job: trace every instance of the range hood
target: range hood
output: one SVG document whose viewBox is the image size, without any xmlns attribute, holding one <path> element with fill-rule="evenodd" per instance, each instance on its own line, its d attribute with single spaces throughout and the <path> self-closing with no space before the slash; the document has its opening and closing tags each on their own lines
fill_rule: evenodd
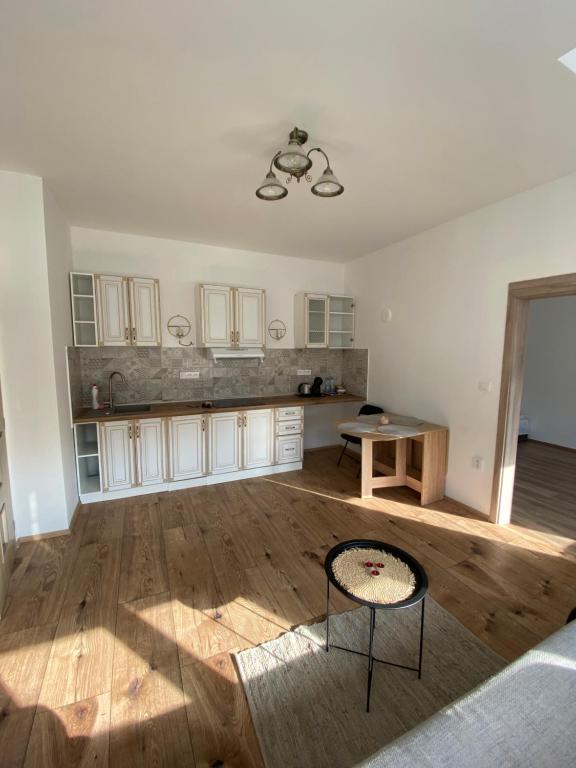
<svg viewBox="0 0 576 768">
<path fill-rule="evenodd" d="M 265 357 L 263 349 L 259 348 L 210 348 L 209 353 L 212 359 L 215 361 L 227 359 L 259 359 L 261 362 Z"/>
</svg>

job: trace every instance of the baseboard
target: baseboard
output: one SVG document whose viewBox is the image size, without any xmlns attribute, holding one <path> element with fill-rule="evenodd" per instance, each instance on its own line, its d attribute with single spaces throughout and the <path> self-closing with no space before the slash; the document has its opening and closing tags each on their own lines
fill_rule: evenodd
<svg viewBox="0 0 576 768">
<path fill-rule="evenodd" d="M 567 451 L 572 453 L 576 453 L 576 449 L 568 446 L 564 446 L 544 441 L 538 440 L 528 437 L 526 442 L 533 443 L 549 447 L 555 448 L 560 450 Z"/>
<path fill-rule="evenodd" d="M 19 546 L 23 543 L 43 540 L 62 536 L 66 536 L 70 535 L 70 529 L 64 529 L 60 530 L 37 534 L 19 537 L 17 540 L 17 545 Z"/>
</svg>

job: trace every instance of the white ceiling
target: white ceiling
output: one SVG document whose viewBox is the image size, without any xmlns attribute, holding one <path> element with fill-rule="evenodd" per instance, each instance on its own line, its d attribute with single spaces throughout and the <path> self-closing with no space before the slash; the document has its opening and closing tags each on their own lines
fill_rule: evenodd
<svg viewBox="0 0 576 768">
<path fill-rule="evenodd" d="M 74 225 L 161 236 L 313 258 L 347 260 L 494 201 L 576 170 L 576 77 L 556 60 L 576 44 L 576 2 L 572 0 L 315 0 L 164 0 L 0 0 L 0 168 L 37 174 L 46 178 Z M 347 189 L 340 198 L 316 199 L 305 184 L 290 185 L 288 198 L 275 203 L 259 201 L 253 194 L 276 147 L 284 142 L 293 124 L 303 127 L 329 153 L 332 167 Z"/>
</svg>

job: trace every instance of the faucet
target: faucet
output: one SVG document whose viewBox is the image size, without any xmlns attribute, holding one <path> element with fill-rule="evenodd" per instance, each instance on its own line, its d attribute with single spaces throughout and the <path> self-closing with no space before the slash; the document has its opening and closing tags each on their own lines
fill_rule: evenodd
<svg viewBox="0 0 576 768">
<path fill-rule="evenodd" d="M 126 379 L 122 373 L 118 371 L 114 371 L 110 373 L 108 382 L 109 388 L 109 408 L 112 412 L 114 407 L 113 402 L 113 376 L 119 376 L 122 382 L 126 384 Z"/>
</svg>

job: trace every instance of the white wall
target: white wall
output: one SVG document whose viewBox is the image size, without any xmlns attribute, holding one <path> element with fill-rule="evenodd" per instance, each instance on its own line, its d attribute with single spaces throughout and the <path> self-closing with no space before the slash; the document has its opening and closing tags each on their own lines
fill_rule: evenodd
<svg viewBox="0 0 576 768">
<path fill-rule="evenodd" d="M 522 411 L 530 420 L 530 438 L 576 449 L 576 296 L 531 301 L 530 305 Z"/>
<path fill-rule="evenodd" d="M 346 264 L 346 289 L 357 296 L 357 345 L 370 349 L 369 400 L 399 412 L 416 415 L 450 426 L 450 443 L 447 494 L 479 510 L 488 513 L 492 479 L 508 283 L 515 281 L 576 271 L 576 174 L 571 175 L 462 217 Z M 472 457 L 477 455 L 486 458 L 483 472 L 472 467 Z M 491 380 L 494 389 L 489 393 L 479 391 L 478 383 Z M 393 316 L 390 323 L 381 322 L 382 309 L 391 308 Z"/>
<path fill-rule="evenodd" d="M 79 500 L 78 495 L 73 434 L 71 426 L 66 354 L 66 347 L 73 344 L 72 334 L 69 286 L 69 273 L 73 270 L 70 227 L 48 186 L 44 182 L 43 187 L 44 215 L 52 339 L 58 423 L 59 427 L 58 435 L 61 456 L 67 519 L 71 520 Z"/>
<path fill-rule="evenodd" d="M 166 323 L 171 315 L 181 314 L 189 318 L 193 326 L 193 337 L 196 341 L 195 323 L 196 285 L 200 283 L 226 284 L 266 289 L 267 294 L 267 320 L 281 319 L 287 324 L 287 333 L 282 341 L 274 341 L 268 336 L 266 345 L 277 348 L 294 348 L 294 295 L 301 291 L 342 293 L 344 281 L 344 267 L 341 263 L 324 262 L 230 249 L 194 243 L 72 227 L 72 242 L 75 270 L 160 278 L 162 325 L 162 342 L 164 346 L 177 346 L 177 340 L 167 332 Z"/>
<path fill-rule="evenodd" d="M 60 439 L 57 389 L 55 375 L 45 230 L 42 180 L 36 177 L 0 171 L 0 376 L 2 380 L 8 455 L 17 537 L 63 529 L 68 526 L 67 505 Z"/>
</svg>

